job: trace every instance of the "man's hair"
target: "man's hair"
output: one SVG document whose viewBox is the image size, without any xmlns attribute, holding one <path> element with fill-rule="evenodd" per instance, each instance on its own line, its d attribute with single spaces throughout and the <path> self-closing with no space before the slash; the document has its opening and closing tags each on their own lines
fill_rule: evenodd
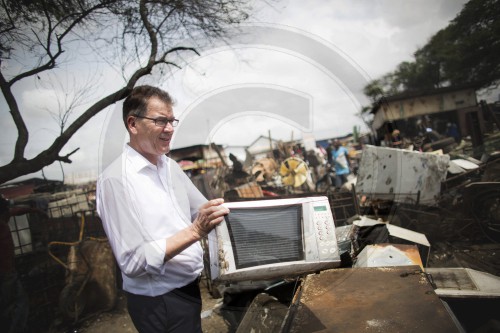
<svg viewBox="0 0 500 333">
<path fill-rule="evenodd" d="M 159 88 L 147 85 L 139 86 L 134 88 L 129 95 L 125 100 L 123 104 L 123 119 L 126 129 L 127 127 L 127 120 L 128 116 L 135 114 L 142 116 L 146 114 L 148 102 L 150 98 L 154 97 L 159 99 L 165 103 L 173 106 L 173 102 L 171 96 L 165 91 Z"/>
</svg>

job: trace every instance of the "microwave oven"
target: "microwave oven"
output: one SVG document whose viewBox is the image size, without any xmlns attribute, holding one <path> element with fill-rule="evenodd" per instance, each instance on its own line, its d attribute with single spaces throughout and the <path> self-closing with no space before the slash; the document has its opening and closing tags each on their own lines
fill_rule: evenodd
<svg viewBox="0 0 500 333">
<path fill-rule="evenodd" d="M 223 222 L 216 227 L 215 231 L 208 240 L 211 279 L 222 282 L 228 282 L 278 279 L 297 276 L 340 266 L 340 259 L 335 230 L 335 225 L 328 199 L 326 196 L 231 202 L 223 204 L 231 210 Z"/>
</svg>

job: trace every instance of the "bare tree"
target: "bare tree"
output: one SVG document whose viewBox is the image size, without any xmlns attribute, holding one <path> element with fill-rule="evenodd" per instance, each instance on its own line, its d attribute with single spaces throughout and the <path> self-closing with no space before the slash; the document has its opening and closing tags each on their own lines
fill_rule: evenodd
<svg viewBox="0 0 500 333">
<path fill-rule="evenodd" d="M 200 34 L 207 40 L 222 38 L 229 27 L 246 19 L 249 8 L 245 0 L 34 0 L 30 1 L 0 0 L 0 88 L 18 133 L 12 160 L 0 168 L 0 184 L 24 175 L 39 171 L 55 162 L 71 163 L 71 157 L 78 149 L 64 155 L 60 153 L 72 136 L 90 119 L 104 109 L 127 96 L 139 80 L 155 71 L 167 71 L 171 66 L 180 67 L 178 54 L 184 52 L 198 53 L 194 45 L 183 46 L 180 42 Z M 19 106 L 19 97 L 15 85 L 24 80 L 41 80 L 40 77 L 64 64 L 76 61 L 65 54 L 76 42 L 84 43 L 98 54 L 110 65 L 120 69 L 124 80 L 120 88 L 106 95 L 101 96 L 70 122 L 83 91 L 71 91 L 73 100 L 58 104 L 61 109 L 50 111 L 60 127 L 60 132 L 51 144 L 31 158 L 26 158 L 26 148 L 30 139 L 23 112 Z"/>
</svg>

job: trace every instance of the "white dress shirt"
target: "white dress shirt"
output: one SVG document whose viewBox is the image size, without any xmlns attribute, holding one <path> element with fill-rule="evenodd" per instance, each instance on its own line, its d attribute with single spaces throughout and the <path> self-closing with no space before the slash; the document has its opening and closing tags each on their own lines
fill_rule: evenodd
<svg viewBox="0 0 500 333">
<path fill-rule="evenodd" d="M 151 163 L 127 144 L 121 156 L 105 169 L 98 179 L 96 191 L 96 206 L 123 277 L 123 289 L 133 294 L 149 296 L 157 296 L 186 285 L 198 277 L 203 267 L 203 249 L 198 241 L 173 258 L 165 262 L 166 238 L 189 226 L 196 217 L 199 207 L 207 200 L 193 184 L 176 162 L 163 155 L 156 166 Z"/>
</svg>

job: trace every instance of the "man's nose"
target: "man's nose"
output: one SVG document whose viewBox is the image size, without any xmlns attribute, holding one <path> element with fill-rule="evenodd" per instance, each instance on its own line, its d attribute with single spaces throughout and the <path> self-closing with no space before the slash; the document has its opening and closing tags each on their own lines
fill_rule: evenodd
<svg viewBox="0 0 500 333">
<path fill-rule="evenodd" d="M 163 127 L 163 131 L 166 132 L 173 132 L 174 130 L 174 129 L 173 125 L 169 122 L 167 122 L 167 124 Z"/>
</svg>

